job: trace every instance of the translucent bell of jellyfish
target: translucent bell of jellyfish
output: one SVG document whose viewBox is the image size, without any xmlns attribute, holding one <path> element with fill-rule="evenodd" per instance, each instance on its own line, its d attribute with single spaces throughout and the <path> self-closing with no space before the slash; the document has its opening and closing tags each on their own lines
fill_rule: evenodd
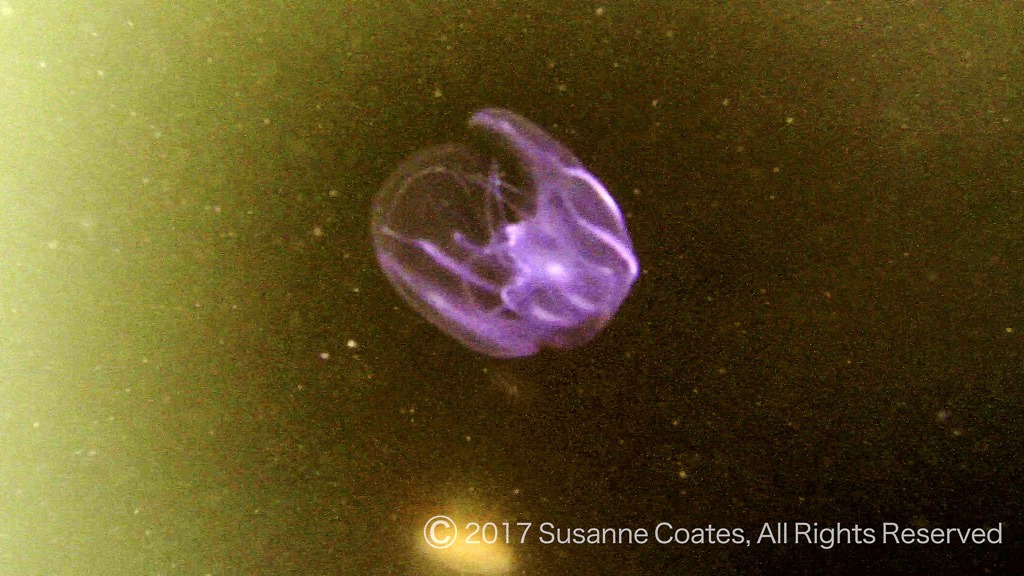
<svg viewBox="0 0 1024 576">
<path fill-rule="evenodd" d="M 469 127 L 490 140 L 491 147 L 449 143 L 421 150 L 399 164 L 372 202 L 372 235 L 380 267 L 403 299 L 434 325 L 477 352 L 500 358 L 531 356 L 543 348 L 571 349 L 592 340 L 617 312 L 638 275 L 639 267 L 621 211 L 605 187 L 568 149 L 535 124 L 509 110 L 483 109 L 470 116 Z"/>
</svg>

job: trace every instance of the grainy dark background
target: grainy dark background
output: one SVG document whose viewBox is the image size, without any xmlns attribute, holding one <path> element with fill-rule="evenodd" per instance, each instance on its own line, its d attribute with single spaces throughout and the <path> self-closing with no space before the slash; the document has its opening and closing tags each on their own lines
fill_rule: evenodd
<svg viewBox="0 0 1024 576">
<path fill-rule="evenodd" d="M 0 564 L 12 573 L 209 574 L 444 574 L 416 548 L 419 519 L 468 499 L 510 521 L 554 522 L 560 526 L 738 526 L 755 539 L 763 522 L 817 522 L 820 526 L 1003 527 L 1002 545 L 857 545 L 514 546 L 517 574 L 999 574 L 1021 550 L 1024 320 L 1024 8 L 1021 3 L 753 2 L 372 2 L 264 4 L 211 2 L 155 9 L 111 1 L 90 12 L 0 2 L 9 125 L 3 131 L 3 281 L 6 396 L 0 457 Z M 504 363 L 482 358 L 449 339 L 405 307 L 377 269 L 368 235 L 370 199 L 393 167 L 415 149 L 464 137 L 467 115 L 483 106 L 509 107 L 547 128 L 607 184 L 626 214 L 643 273 L 612 325 L 587 347 Z"/>
</svg>

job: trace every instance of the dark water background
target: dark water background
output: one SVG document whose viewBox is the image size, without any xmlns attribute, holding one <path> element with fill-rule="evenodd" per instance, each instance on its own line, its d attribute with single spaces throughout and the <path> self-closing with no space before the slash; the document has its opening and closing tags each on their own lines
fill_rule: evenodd
<svg viewBox="0 0 1024 576">
<path fill-rule="evenodd" d="M 459 2 L 253 4 L 209 2 L 155 9 L 113 2 L 87 14 L 71 6 L 40 13 L 13 3 L 4 28 L 8 90 L 24 95 L 4 132 L 8 223 L 5 300 L 8 391 L 2 464 L 7 497 L 0 509 L 0 558 L 14 573 L 291 574 L 418 574 L 426 570 L 414 543 L 419 513 L 442 513 L 453 498 L 485 502 L 508 519 L 566 526 L 739 526 L 755 538 L 764 522 L 818 522 L 820 526 L 1003 527 L 1002 545 L 852 545 L 520 546 L 514 574 L 1004 573 L 1021 547 L 1024 380 L 1024 12 L 1017 1 L 975 8 L 966 3 L 891 3 Z M 467 115 L 483 106 L 509 107 L 547 128 L 604 181 L 624 210 L 644 272 L 614 322 L 586 348 L 504 363 L 461 348 L 404 306 L 376 266 L 368 234 L 370 199 L 395 165 L 415 149 L 464 137 Z M 33 51 L 33 36 L 49 24 L 64 30 Z"/>
</svg>

